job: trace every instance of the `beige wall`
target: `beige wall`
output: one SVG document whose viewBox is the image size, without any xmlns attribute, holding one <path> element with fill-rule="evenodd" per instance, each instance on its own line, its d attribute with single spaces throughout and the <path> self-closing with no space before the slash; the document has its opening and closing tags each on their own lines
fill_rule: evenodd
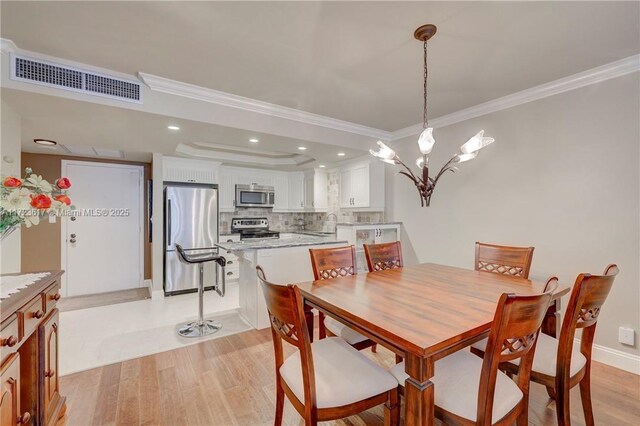
<svg viewBox="0 0 640 426">
<path fill-rule="evenodd" d="M 531 276 L 541 280 L 551 274 L 558 275 L 562 284 L 572 284 L 579 272 L 601 273 L 608 263 L 618 263 L 621 272 L 600 317 L 596 339 L 597 344 L 636 355 L 640 354 L 638 347 L 624 346 L 617 342 L 618 326 L 632 326 L 637 332 L 640 321 L 640 257 L 639 162 L 640 72 L 632 74 L 435 130 L 436 146 L 430 163 L 438 168 L 471 136 L 481 129 L 497 140 L 474 160 L 460 166 L 460 172 L 442 177 L 429 208 L 420 208 L 417 194 L 409 179 L 397 174 L 398 168 L 387 166 L 387 218 L 404 222 L 404 250 L 411 261 L 433 262 L 471 268 L 473 264 L 475 240 L 502 244 L 535 246 Z M 395 143 L 398 154 L 409 164 L 413 164 L 418 152 L 415 136 Z"/>
<path fill-rule="evenodd" d="M 21 117 L 2 100 L 0 108 L 1 123 L 0 132 L 0 175 L 3 177 L 9 175 L 22 176 L 20 161 L 21 127 Z M 21 240 L 21 230 L 17 229 L 0 243 L 0 273 L 20 272 Z"/>
<path fill-rule="evenodd" d="M 37 226 L 22 230 L 22 247 L 21 272 L 29 272 L 63 268 L 61 264 L 61 223 L 59 219 L 54 223 L 43 221 Z M 98 160 L 81 157 L 22 153 L 22 164 L 32 168 L 34 172 L 51 182 L 61 176 L 62 160 L 71 160 L 128 163 L 123 161 Z M 145 238 L 144 251 L 144 279 L 151 279 L 151 245 L 146 237 L 148 231 L 146 219 L 144 233 Z M 150 179 L 151 167 L 149 163 L 130 163 L 144 166 L 144 178 L 145 182 Z M 70 196 L 73 200 L 73 187 L 69 191 Z M 147 217 L 147 203 L 145 203 L 145 217 Z M 147 187 L 145 183 L 145 198 L 146 200 Z"/>
</svg>

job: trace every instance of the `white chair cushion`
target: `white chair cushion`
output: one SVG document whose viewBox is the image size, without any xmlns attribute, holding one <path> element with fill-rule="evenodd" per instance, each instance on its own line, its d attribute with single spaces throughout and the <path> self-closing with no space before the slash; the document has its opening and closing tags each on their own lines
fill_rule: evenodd
<svg viewBox="0 0 640 426">
<path fill-rule="evenodd" d="M 535 351 L 534 359 L 532 367 L 532 371 L 554 377 L 556 376 L 556 365 L 559 340 L 540 332 Z M 580 352 L 579 345 L 574 343 L 570 368 L 570 376 L 572 377 L 578 373 L 586 364 L 586 357 Z M 483 351 L 485 350 L 487 339 L 484 339 L 472 345 L 472 346 Z M 519 365 L 520 359 L 512 360 L 512 364 Z"/>
<path fill-rule="evenodd" d="M 345 325 L 329 316 L 325 316 L 324 324 L 326 328 L 332 332 L 335 336 L 340 337 L 344 340 L 351 345 L 367 340 L 367 337 L 366 337 Z"/>
<path fill-rule="evenodd" d="M 472 421 L 477 421 L 478 393 L 483 360 L 467 351 L 462 350 L 435 362 L 435 376 L 431 379 L 435 387 L 435 405 L 454 414 Z M 498 371 L 497 376 L 492 414 L 492 421 L 496 422 L 507 414 L 521 401 L 523 394 L 516 384 L 502 372 Z M 404 362 L 393 366 L 390 371 L 403 386 L 408 376 L 404 371 Z"/>
<path fill-rule="evenodd" d="M 315 374 L 317 408 L 337 407 L 357 402 L 390 390 L 398 386 L 396 379 L 387 371 L 360 353 L 339 337 L 330 337 L 311 343 Z M 283 379 L 299 400 L 304 402 L 304 391 L 300 355 L 299 350 L 286 359 L 280 369 L 280 373 Z"/>
</svg>

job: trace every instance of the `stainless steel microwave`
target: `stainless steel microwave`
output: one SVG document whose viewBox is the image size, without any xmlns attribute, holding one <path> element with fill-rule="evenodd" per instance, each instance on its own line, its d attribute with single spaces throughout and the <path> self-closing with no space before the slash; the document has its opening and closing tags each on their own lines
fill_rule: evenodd
<svg viewBox="0 0 640 426">
<path fill-rule="evenodd" d="M 236 207 L 255 207 L 270 208 L 274 207 L 274 202 L 275 198 L 274 187 L 268 186 L 260 186 L 255 184 L 247 185 L 236 184 L 236 197 L 235 199 Z"/>
</svg>

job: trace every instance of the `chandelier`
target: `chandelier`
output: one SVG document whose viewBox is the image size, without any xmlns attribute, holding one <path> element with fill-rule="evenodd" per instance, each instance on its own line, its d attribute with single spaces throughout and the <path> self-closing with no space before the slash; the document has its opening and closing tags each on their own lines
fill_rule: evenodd
<svg viewBox="0 0 640 426">
<path fill-rule="evenodd" d="M 409 178 L 415 184 L 421 199 L 421 207 L 429 206 L 431 197 L 440 178 L 448 171 L 454 172 L 458 170 L 456 165 L 473 159 L 477 156 L 479 150 L 494 142 L 494 138 L 484 137 L 484 129 L 479 132 L 461 146 L 461 152 L 454 155 L 440 170 L 435 176 L 429 176 L 429 156 L 435 143 L 433 135 L 433 128 L 428 126 L 427 80 L 428 76 L 427 57 L 427 41 L 434 36 L 437 30 L 436 25 L 428 24 L 415 29 L 414 37 L 423 43 L 424 60 L 423 65 L 424 74 L 423 85 L 423 130 L 417 140 L 421 154 L 416 161 L 416 165 L 422 171 L 416 174 L 401 160 L 395 152 L 381 141 L 377 142 L 379 151 L 370 150 L 370 154 L 385 162 L 404 167 L 399 173 Z"/>
</svg>

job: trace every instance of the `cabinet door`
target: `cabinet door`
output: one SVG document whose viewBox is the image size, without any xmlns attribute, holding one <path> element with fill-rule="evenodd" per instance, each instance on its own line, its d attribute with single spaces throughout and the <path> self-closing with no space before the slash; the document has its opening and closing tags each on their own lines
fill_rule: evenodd
<svg viewBox="0 0 640 426">
<path fill-rule="evenodd" d="M 273 178 L 274 185 L 275 198 L 274 207 L 274 211 L 287 211 L 289 208 L 289 196 L 288 179 L 286 175 L 278 175 Z"/>
<path fill-rule="evenodd" d="M 353 197 L 352 190 L 352 169 L 342 169 L 340 172 L 340 183 L 339 187 L 340 195 L 340 208 L 349 208 L 353 207 L 352 198 Z"/>
<path fill-rule="evenodd" d="M 0 375 L 0 379 L 2 383 L 0 398 L 0 424 L 3 426 L 17 426 L 22 419 L 20 416 L 20 401 L 19 397 L 20 391 L 20 373 L 19 354 L 15 353 L 8 358 L 1 371 Z M 28 421 L 28 417 L 25 422 Z"/>
<path fill-rule="evenodd" d="M 326 172 L 316 172 L 314 176 L 314 207 L 316 211 L 320 210 L 325 211 L 328 207 L 328 177 Z"/>
<path fill-rule="evenodd" d="M 369 207 L 370 203 L 369 194 L 370 187 L 369 174 L 369 162 L 361 165 L 355 166 L 352 170 L 351 181 L 353 204 L 354 207 Z"/>
<path fill-rule="evenodd" d="M 289 209 L 293 211 L 300 211 L 304 209 L 304 178 L 302 174 L 292 174 L 289 178 Z"/>
<path fill-rule="evenodd" d="M 314 203 L 314 179 L 313 175 L 305 175 L 304 180 L 304 206 L 306 210 L 313 210 L 315 206 Z"/>
<path fill-rule="evenodd" d="M 42 403 L 44 419 L 43 424 L 49 424 L 60 398 L 59 391 L 58 368 L 58 337 L 59 317 L 58 310 L 54 309 L 49 317 L 40 326 L 38 331 L 40 340 L 42 347 L 40 350 L 40 370 L 39 374 L 44 383 L 42 399 Z"/>
<path fill-rule="evenodd" d="M 220 211 L 233 211 L 235 208 L 235 188 L 234 175 L 230 172 L 226 170 L 221 170 L 220 174 L 219 197 L 220 202 L 219 207 Z"/>
</svg>

